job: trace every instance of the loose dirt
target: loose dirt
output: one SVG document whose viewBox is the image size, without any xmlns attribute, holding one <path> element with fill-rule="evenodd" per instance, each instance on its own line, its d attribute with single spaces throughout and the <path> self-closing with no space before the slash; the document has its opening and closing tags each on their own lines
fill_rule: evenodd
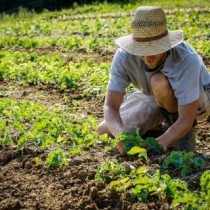
<svg viewBox="0 0 210 210">
<path fill-rule="evenodd" d="M 132 160 L 127 157 L 123 157 L 118 154 L 117 150 L 109 151 L 105 150 L 105 146 L 102 142 L 95 147 L 85 150 L 83 155 L 72 157 L 66 167 L 52 170 L 47 170 L 44 163 L 47 153 L 43 150 L 28 144 L 21 152 L 15 147 L 10 148 L 6 147 L 0 147 L 0 210 L 12 210 L 17 209 L 26 210 L 60 210 L 152 210 L 169 210 L 169 202 L 161 203 L 156 199 L 148 204 L 141 203 L 131 198 L 129 194 L 125 193 L 119 194 L 108 189 L 107 185 L 102 182 L 93 180 L 97 170 L 97 167 L 107 159 L 117 159 L 120 163 L 129 164 L 136 166 L 140 164 L 137 160 Z M 77 94 L 69 96 L 69 92 L 61 92 L 50 87 L 40 86 L 36 86 L 22 87 L 18 85 L 9 86 L 5 83 L 0 84 L 1 97 L 7 97 L 19 100 L 29 100 L 36 101 L 51 109 L 53 104 L 57 103 L 71 106 L 72 97 L 77 99 Z M 210 123 L 206 120 L 198 123 L 196 130 L 196 136 L 197 140 L 196 151 L 205 158 L 206 164 L 205 169 L 210 169 Z M 84 112 L 85 115 L 91 114 L 100 120 L 102 117 L 102 110 L 103 98 L 94 98 L 89 100 L 81 98 L 80 108 L 78 106 L 78 112 Z M 189 188 L 195 190 L 199 190 L 199 181 L 202 171 L 196 173 L 190 176 L 182 177 L 169 170 L 169 174 L 175 178 L 180 178 L 188 182 Z M 151 157 L 150 167 L 154 169 L 159 168 L 159 165 L 166 155 Z M 40 164 L 35 164 L 34 157 L 38 156 L 41 158 Z"/>
</svg>

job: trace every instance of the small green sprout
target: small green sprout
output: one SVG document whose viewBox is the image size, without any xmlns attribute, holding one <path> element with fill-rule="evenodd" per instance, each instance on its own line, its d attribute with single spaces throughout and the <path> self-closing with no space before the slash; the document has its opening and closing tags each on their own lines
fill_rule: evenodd
<svg viewBox="0 0 210 210">
<path fill-rule="evenodd" d="M 59 149 L 56 150 L 49 153 L 47 158 L 46 160 L 46 164 L 48 169 L 55 167 L 63 166 L 67 164 L 67 161 L 66 156 L 63 150 L 59 148 Z"/>
</svg>

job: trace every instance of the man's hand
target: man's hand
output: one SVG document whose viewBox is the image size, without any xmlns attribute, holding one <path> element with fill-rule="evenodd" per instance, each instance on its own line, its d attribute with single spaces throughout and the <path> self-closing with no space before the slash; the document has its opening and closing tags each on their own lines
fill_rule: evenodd
<svg viewBox="0 0 210 210">
<path fill-rule="evenodd" d="M 139 146 L 139 147 L 143 144 L 143 140 L 140 135 L 139 133 L 139 129 L 135 129 L 137 130 L 133 132 L 123 132 L 118 135 L 117 140 L 118 140 L 117 147 L 118 151 L 123 155 L 127 155 L 126 154 L 131 148 L 135 146 Z"/>
<path fill-rule="evenodd" d="M 167 150 L 167 146 L 163 144 L 160 142 L 159 143 L 162 147 L 163 151 L 166 152 Z"/>
<path fill-rule="evenodd" d="M 124 155 L 122 156 L 126 155 L 126 153 L 123 141 L 121 141 L 117 143 L 117 148 L 121 155 Z"/>
<path fill-rule="evenodd" d="M 192 128 L 194 120 L 195 120 L 197 108 L 197 101 L 196 101 L 189 104 L 181 106 L 178 107 L 178 110 L 179 116 L 176 122 L 170 126 L 168 130 L 163 134 L 157 138 L 157 139 L 162 146 L 163 146 L 164 150 L 172 146 L 185 136 Z"/>
</svg>

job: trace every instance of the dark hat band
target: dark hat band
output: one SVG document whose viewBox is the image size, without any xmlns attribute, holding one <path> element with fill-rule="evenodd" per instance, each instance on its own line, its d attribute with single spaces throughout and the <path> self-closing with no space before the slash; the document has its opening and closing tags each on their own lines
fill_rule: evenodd
<svg viewBox="0 0 210 210">
<path fill-rule="evenodd" d="M 142 38 L 140 37 L 134 37 L 133 35 L 133 40 L 139 42 L 144 42 L 157 40 L 164 37 L 168 34 L 168 30 L 163 33 L 156 36 Z"/>
</svg>

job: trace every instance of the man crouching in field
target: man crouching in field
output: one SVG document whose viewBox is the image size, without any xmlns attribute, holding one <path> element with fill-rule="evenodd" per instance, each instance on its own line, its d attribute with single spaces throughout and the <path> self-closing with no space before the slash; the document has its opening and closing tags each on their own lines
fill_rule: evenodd
<svg viewBox="0 0 210 210">
<path fill-rule="evenodd" d="M 165 150 L 170 147 L 182 150 L 191 151 L 195 150 L 195 135 L 194 128 L 198 117 L 203 118 L 207 116 L 209 111 L 210 95 L 210 76 L 202 60 L 193 47 L 183 40 L 183 33 L 181 30 L 169 31 L 167 28 L 165 12 L 160 7 L 148 6 L 138 7 L 135 13 L 132 22 L 132 34 L 118 38 L 116 42 L 119 47 L 114 57 L 111 68 L 111 75 L 106 95 L 104 107 L 104 121 L 100 124 L 96 130 L 100 135 L 106 133 L 116 138 L 122 133 L 128 131 L 132 131 L 139 127 L 142 135 L 149 130 L 158 126 L 165 120 L 169 126 L 164 133 L 157 138 L 158 142 L 162 145 Z M 136 87 L 135 91 L 125 97 L 125 90 L 131 83 Z M 118 150 L 121 154 L 125 154 L 124 144 L 121 140 L 117 146 Z"/>
</svg>

